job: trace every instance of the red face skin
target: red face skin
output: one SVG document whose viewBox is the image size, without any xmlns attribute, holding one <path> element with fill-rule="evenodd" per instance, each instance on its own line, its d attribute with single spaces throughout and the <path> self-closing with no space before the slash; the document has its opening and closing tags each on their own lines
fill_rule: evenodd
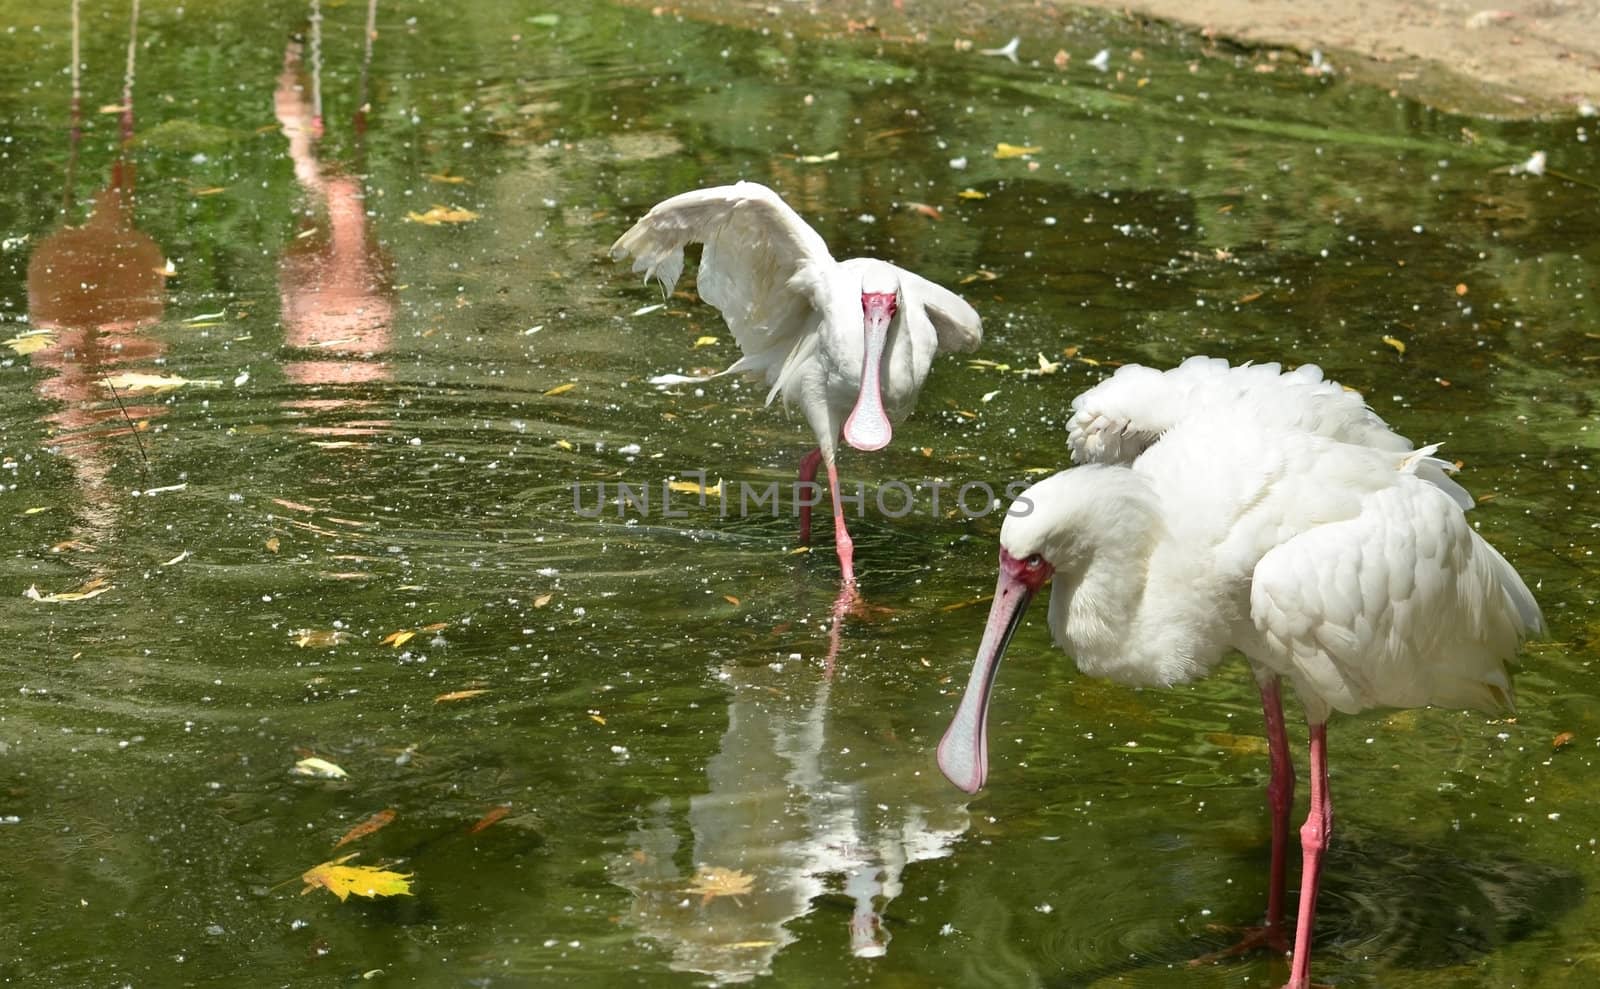
<svg viewBox="0 0 1600 989">
<path fill-rule="evenodd" d="M 845 424 L 843 432 L 846 442 L 860 450 L 877 450 L 887 445 L 892 436 L 892 428 L 883 406 L 880 367 L 888 329 L 898 307 L 897 292 L 863 292 L 861 296 L 863 315 L 863 339 L 864 351 L 861 384 L 856 404 Z"/>
<path fill-rule="evenodd" d="M 990 695 L 999 663 L 1031 599 L 1051 578 L 1055 568 L 1037 553 L 1018 559 L 1002 547 L 999 554 L 999 575 L 991 609 L 969 682 L 957 711 L 938 748 L 938 759 L 942 772 L 957 786 L 970 793 L 982 788 L 987 772 L 987 714 Z"/>
</svg>

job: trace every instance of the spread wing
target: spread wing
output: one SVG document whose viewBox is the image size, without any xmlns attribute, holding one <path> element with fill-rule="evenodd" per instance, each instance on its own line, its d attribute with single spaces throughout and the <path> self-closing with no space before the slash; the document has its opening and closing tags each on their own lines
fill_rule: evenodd
<svg viewBox="0 0 1600 989">
<path fill-rule="evenodd" d="M 768 384 L 779 385 L 787 370 L 814 350 L 807 342 L 831 306 L 829 277 L 836 264 L 821 237 L 772 190 L 755 182 L 742 182 L 680 194 L 658 204 L 611 246 L 613 258 L 634 257 L 633 269 L 659 281 L 669 294 L 682 272 L 686 244 L 704 244 L 697 284 L 700 297 L 720 312 L 744 356 L 728 370 L 763 374 Z"/>
<path fill-rule="evenodd" d="M 1297 682 L 1297 694 L 1350 714 L 1374 706 L 1414 707 L 1428 704 L 1496 710 L 1512 704 L 1512 690 L 1506 667 L 1524 636 L 1541 631 L 1544 622 L 1532 595 L 1512 566 L 1468 525 L 1461 509 L 1436 487 L 1403 475 L 1396 484 L 1367 496 L 1355 518 L 1311 528 L 1267 552 L 1253 570 L 1250 611 L 1265 654 L 1252 657 Z"/>
<path fill-rule="evenodd" d="M 903 299 L 908 308 L 921 307 L 936 333 L 938 353 L 959 352 L 970 352 L 977 349 L 982 339 L 982 328 L 980 316 L 964 299 L 934 282 L 896 266 Z"/>
</svg>

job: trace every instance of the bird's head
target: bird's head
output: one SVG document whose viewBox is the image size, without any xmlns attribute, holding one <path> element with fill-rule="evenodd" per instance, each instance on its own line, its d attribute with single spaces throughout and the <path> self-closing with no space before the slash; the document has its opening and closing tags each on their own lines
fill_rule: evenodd
<svg viewBox="0 0 1600 989">
<path fill-rule="evenodd" d="M 890 326 L 900 308 L 901 294 L 898 280 L 891 271 L 876 269 L 867 273 L 861 280 L 861 298 L 863 350 L 862 372 L 857 401 L 844 426 L 844 439 L 854 448 L 870 451 L 880 449 L 888 444 L 892 436 L 892 427 L 883 404 L 881 380 L 881 362 Z"/>
<path fill-rule="evenodd" d="M 982 787 L 987 773 L 987 715 L 990 696 L 998 666 L 1031 601 L 1055 573 L 1057 556 L 1063 549 L 1053 520 L 1052 478 L 1028 488 L 1011 507 L 1002 528 L 998 579 L 987 622 L 968 684 L 958 709 L 938 748 L 938 760 L 942 773 L 960 788 L 972 794 Z"/>
</svg>

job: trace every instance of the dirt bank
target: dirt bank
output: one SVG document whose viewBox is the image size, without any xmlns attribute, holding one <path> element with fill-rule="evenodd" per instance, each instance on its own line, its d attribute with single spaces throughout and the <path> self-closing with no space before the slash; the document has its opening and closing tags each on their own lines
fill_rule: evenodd
<svg viewBox="0 0 1600 989">
<path fill-rule="evenodd" d="M 1115 16 L 1165 21 L 1213 37 L 1250 45 L 1321 51 L 1340 73 L 1450 111 L 1508 118 L 1591 112 L 1600 99 L 1600 0 L 1331 0 L 1319 4 L 1295 0 L 1078 0 L 1074 4 L 1042 0 L 989 0 L 979 3 L 933 0 L 619 0 L 627 5 L 673 14 L 755 26 L 783 22 L 784 28 L 811 35 L 875 32 L 886 39 L 938 42 L 955 38 L 998 47 L 1012 34 L 1051 43 L 1053 28 L 1062 28 L 1077 8 L 1095 8 Z"/>
</svg>

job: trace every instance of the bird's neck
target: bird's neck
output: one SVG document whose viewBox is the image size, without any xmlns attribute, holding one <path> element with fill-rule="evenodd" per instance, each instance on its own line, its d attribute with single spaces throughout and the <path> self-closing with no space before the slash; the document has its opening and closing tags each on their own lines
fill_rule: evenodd
<svg viewBox="0 0 1600 989">
<path fill-rule="evenodd" d="M 1081 568 L 1066 581 L 1058 568 L 1051 606 L 1051 623 L 1060 644 L 1070 653 L 1083 673 L 1133 685 L 1166 686 L 1200 677 L 1219 661 L 1222 650 L 1209 647 L 1230 620 L 1209 596 L 1196 592 L 1195 581 L 1182 576 L 1190 569 L 1168 535 L 1155 498 L 1147 493 L 1121 494 L 1102 503 L 1108 514 L 1094 530 L 1096 539 Z"/>
</svg>

